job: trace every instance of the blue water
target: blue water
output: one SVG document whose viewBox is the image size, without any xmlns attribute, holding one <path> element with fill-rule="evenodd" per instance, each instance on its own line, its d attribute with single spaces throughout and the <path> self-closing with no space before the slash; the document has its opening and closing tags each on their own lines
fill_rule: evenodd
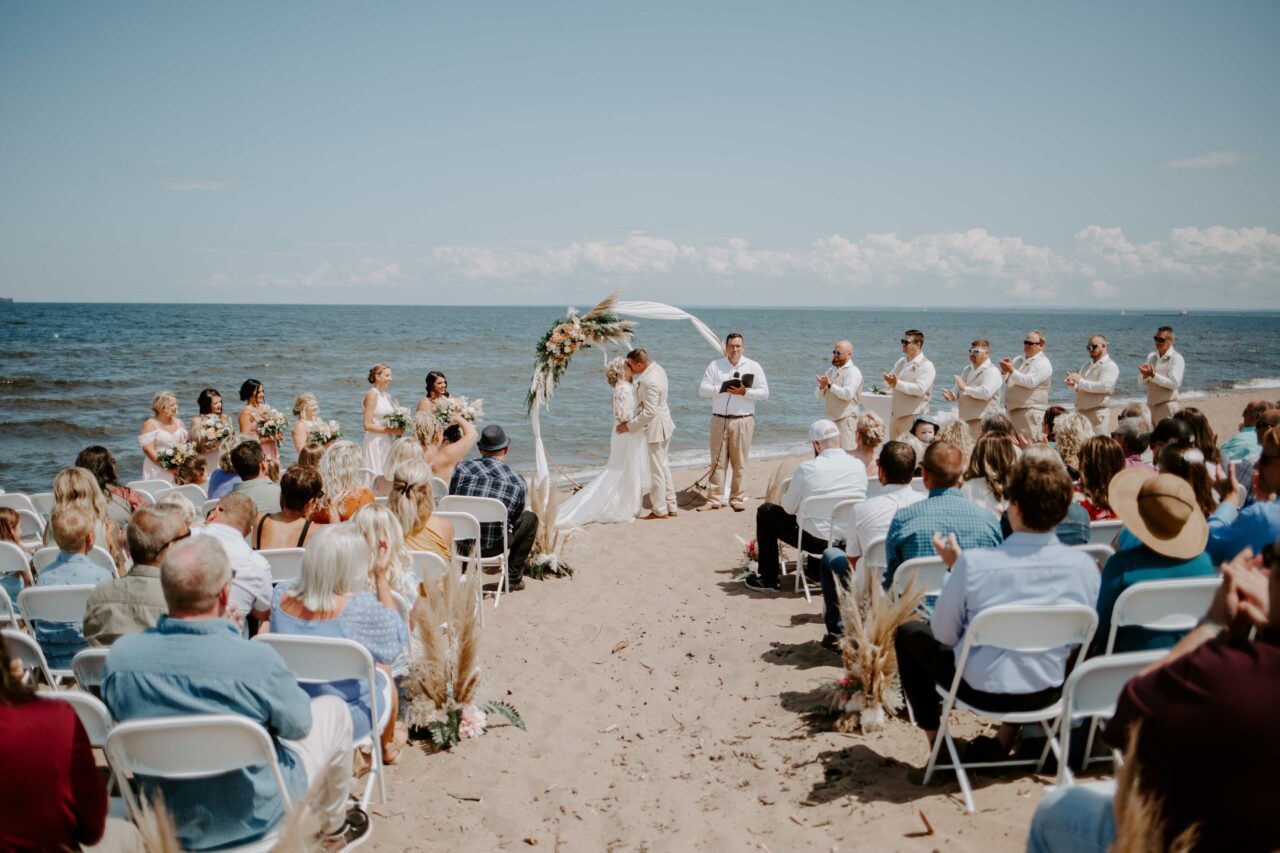
<svg viewBox="0 0 1280 853">
<path fill-rule="evenodd" d="M 172 390 L 180 400 L 180 415 L 189 425 L 198 391 L 209 385 L 222 392 L 229 414 L 238 413 L 237 389 L 248 376 L 265 382 L 269 403 L 287 414 L 300 391 L 316 393 L 324 416 L 342 421 L 348 438 L 360 442 L 361 402 L 371 364 L 391 363 L 395 377 L 390 393 L 411 408 L 417 404 L 427 370 L 444 370 L 454 394 L 484 398 L 486 421 L 501 423 L 512 437 L 512 464 L 531 469 L 529 424 L 524 407 L 535 342 L 562 313 L 563 307 L 393 307 L 0 303 L 0 487 L 12 491 L 46 491 L 54 474 L 88 444 L 104 444 L 116 454 L 124 480 L 140 477 L 142 456 L 135 440 L 156 390 Z M 1273 344 L 1276 313 L 1164 315 L 1110 312 L 731 309 L 690 309 L 721 335 L 737 330 L 745 335 L 748 355 L 763 364 L 772 398 L 758 407 L 755 454 L 770 455 L 804 449 L 804 429 L 820 410 L 813 396 L 813 378 L 829 361 L 831 344 L 846 336 L 854 342 L 854 360 L 870 384 L 900 355 L 899 337 L 907 327 L 925 330 L 926 352 L 939 368 L 935 407 L 948 408 L 938 392 L 964 366 L 968 344 L 976 336 L 990 339 L 993 357 L 1021 354 L 1021 340 L 1030 328 L 1043 329 L 1055 369 L 1054 400 L 1072 399 L 1060 378 L 1086 361 L 1085 342 L 1092 333 L 1105 333 L 1122 372 L 1116 398 L 1141 397 L 1136 367 L 1152 348 L 1152 333 L 1160 324 L 1174 325 L 1188 366 L 1184 388 L 1197 392 L 1280 385 L 1280 351 Z M 548 452 L 566 470 L 581 472 L 607 459 L 610 398 L 598 350 L 585 350 L 576 357 L 542 421 Z M 713 353 L 686 321 L 640 321 L 636 338 L 669 372 L 674 419 L 673 461 L 695 463 L 704 460 L 709 403 L 697 397 L 696 385 Z"/>
</svg>

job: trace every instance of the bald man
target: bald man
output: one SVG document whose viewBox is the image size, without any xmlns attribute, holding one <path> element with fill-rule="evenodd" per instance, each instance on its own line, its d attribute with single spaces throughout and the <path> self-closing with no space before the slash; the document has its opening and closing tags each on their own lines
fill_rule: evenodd
<svg viewBox="0 0 1280 853">
<path fill-rule="evenodd" d="M 848 452 L 856 449 L 856 424 L 859 413 L 863 381 L 862 372 L 851 362 L 852 346 L 850 340 L 842 340 L 833 345 L 831 365 L 823 374 L 817 376 L 816 398 L 824 403 L 823 417 L 837 424 L 840 434 L 840 447 Z"/>
</svg>

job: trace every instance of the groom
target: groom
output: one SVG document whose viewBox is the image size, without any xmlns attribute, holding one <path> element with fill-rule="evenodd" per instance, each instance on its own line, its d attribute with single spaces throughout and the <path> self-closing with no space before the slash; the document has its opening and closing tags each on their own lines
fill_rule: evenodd
<svg viewBox="0 0 1280 853">
<path fill-rule="evenodd" d="M 645 519 L 660 519 L 676 515 L 678 511 L 677 500 L 668 461 L 668 445 L 675 428 L 668 407 L 668 381 L 664 368 L 651 361 L 645 350 L 639 348 L 628 353 L 626 360 L 633 373 L 639 405 L 635 417 L 618 425 L 616 431 L 620 433 L 642 429 L 647 441 L 651 482 L 649 491 L 652 513 Z"/>
</svg>

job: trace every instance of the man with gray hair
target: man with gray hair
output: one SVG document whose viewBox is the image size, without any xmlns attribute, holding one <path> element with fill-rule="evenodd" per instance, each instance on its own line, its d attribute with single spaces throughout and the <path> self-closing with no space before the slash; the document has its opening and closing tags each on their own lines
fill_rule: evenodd
<svg viewBox="0 0 1280 853">
<path fill-rule="evenodd" d="M 101 692 L 115 721 L 192 715 L 237 714 L 262 725 L 272 737 L 282 773 L 296 802 L 316 788 L 328 849 L 337 849 L 366 837 L 369 831 L 368 817 L 360 808 L 347 808 L 353 754 L 351 717 L 344 700 L 332 694 L 310 699 L 275 650 L 264 643 L 248 642 L 225 616 L 231 592 L 231 567 L 221 546 L 206 536 L 174 543 L 163 557 L 160 579 L 169 612 L 153 628 L 118 639 L 108 654 Z M 285 810 L 268 767 L 261 766 L 196 780 L 166 780 L 156 783 L 173 818 L 182 849 L 202 849 L 245 844 L 263 837 L 283 819 Z"/>
<path fill-rule="evenodd" d="M 245 617 L 251 615 L 260 622 L 265 622 L 270 614 L 272 591 L 270 564 L 266 558 L 249 546 L 245 539 L 250 535 L 257 512 L 254 500 L 246 494 L 234 492 L 223 497 L 209 514 L 206 525 L 194 534 L 213 538 L 223 547 L 232 568 L 232 587 L 229 605 L 233 620 L 243 622 Z"/>
<path fill-rule="evenodd" d="M 154 626 L 167 611 L 160 578 L 161 559 L 170 545 L 189 536 L 191 531 L 180 511 L 175 508 L 145 506 L 135 511 L 130 519 L 126 534 L 133 565 L 127 576 L 105 581 L 97 586 L 87 599 L 84 623 L 85 638 L 92 647 L 111 646 L 120 636 L 139 632 Z"/>
</svg>

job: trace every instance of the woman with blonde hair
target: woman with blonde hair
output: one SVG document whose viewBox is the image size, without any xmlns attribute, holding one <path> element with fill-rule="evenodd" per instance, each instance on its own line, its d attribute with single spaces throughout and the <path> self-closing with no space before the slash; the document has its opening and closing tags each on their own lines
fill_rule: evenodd
<svg viewBox="0 0 1280 853">
<path fill-rule="evenodd" d="M 377 363 L 370 370 L 366 379 L 372 387 L 365 393 L 362 404 L 364 436 L 363 443 L 363 466 L 372 470 L 375 475 L 383 473 L 383 463 L 393 440 L 404 432 L 400 429 L 387 426 L 385 418 L 395 410 L 395 404 L 387 390 L 393 379 L 392 369 L 388 364 Z"/>
<path fill-rule="evenodd" d="M 935 440 L 948 442 L 961 450 L 963 455 L 964 465 L 967 465 L 975 445 L 975 441 L 971 430 L 966 422 L 955 419 L 943 423 L 936 432 Z"/>
<path fill-rule="evenodd" d="M 93 520 L 93 541 L 108 550 L 118 568 L 127 568 L 128 561 L 122 529 L 110 518 L 106 500 L 93 474 L 85 468 L 71 467 L 58 472 L 53 482 L 53 505 L 50 515 L 50 522 L 44 530 L 44 545 L 54 546 L 52 519 L 63 512 L 78 510 Z"/>
<path fill-rule="evenodd" d="M 967 498 L 977 504 L 992 511 L 998 516 L 1004 512 L 1008 503 L 1006 491 L 1010 473 L 1018 457 L 1014 441 L 1008 434 L 985 434 L 980 436 L 975 445 L 965 472 L 961 492 Z"/>
<path fill-rule="evenodd" d="M 397 517 L 388 508 L 375 503 L 364 506 L 355 515 L 352 520 L 372 551 L 376 551 L 379 542 L 386 542 L 389 556 L 385 568 L 387 580 L 392 589 L 402 594 L 411 603 L 418 597 L 418 579 L 413 571 L 412 559 L 405 544 L 403 529 Z M 364 587 L 369 590 L 375 590 L 374 578 L 370 575 Z"/>
<path fill-rule="evenodd" d="M 451 521 L 435 517 L 430 469 L 420 460 L 413 460 L 400 464 L 392 473 L 392 488 L 388 506 L 399 522 L 404 532 L 405 545 L 409 550 L 436 553 L 447 562 L 451 560 L 454 530 Z"/>
<path fill-rule="evenodd" d="M 153 416 L 144 421 L 137 440 L 144 455 L 142 474 L 143 480 L 162 480 L 171 484 L 175 481 L 172 473 L 159 464 L 159 453 L 167 449 L 188 442 L 188 433 L 182 420 L 178 418 L 178 400 L 172 392 L 162 391 L 154 395 L 151 405 Z"/>
<path fill-rule="evenodd" d="M 449 483 L 456 465 L 463 460 L 478 440 L 478 433 L 474 425 L 462 417 L 455 415 L 448 426 L 457 426 L 460 431 L 460 439 L 450 442 L 446 440 L 447 425 L 442 424 L 434 412 L 418 412 L 413 419 L 413 435 L 423 449 L 422 457 L 433 475 Z"/>
<path fill-rule="evenodd" d="M 384 462 L 383 472 L 374 479 L 371 490 L 376 497 L 386 497 L 390 495 L 392 484 L 391 474 L 401 463 L 413 460 L 423 460 L 423 454 L 422 445 L 412 436 L 402 436 L 393 442 Z"/>
<path fill-rule="evenodd" d="M 296 397 L 292 411 L 296 419 L 292 429 L 291 436 L 296 452 L 300 455 L 303 448 L 307 446 L 311 431 L 328 426 L 320 416 L 318 402 L 316 396 L 310 392 L 304 392 Z"/>
<path fill-rule="evenodd" d="M 325 505 L 314 510 L 309 518 L 315 523 L 325 523 L 349 520 L 362 506 L 375 502 L 374 494 L 361 483 L 360 469 L 363 456 L 361 450 L 352 441 L 340 440 L 329 445 L 321 458 L 318 468 L 323 484 Z"/>
<path fill-rule="evenodd" d="M 864 464 L 869 481 L 875 481 L 878 475 L 877 455 L 879 447 L 884 443 L 886 430 L 884 421 L 873 412 L 865 412 L 857 419 L 855 428 L 856 440 L 856 448 L 849 453 Z"/>
<path fill-rule="evenodd" d="M 1054 443 L 1073 480 L 1079 480 L 1080 452 L 1083 444 L 1094 435 L 1092 424 L 1085 416 L 1075 412 L 1068 412 L 1058 416 L 1054 423 Z"/>
<path fill-rule="evenodd" d="M 204 519 L 199 513 L 198 509 L 189 498 L 179 492 L 171 492 L 161 497 L 154 505 L 158 508 L 170 508 L 178 511 L 191 529 L 203 527 Z"/>
</svg>

